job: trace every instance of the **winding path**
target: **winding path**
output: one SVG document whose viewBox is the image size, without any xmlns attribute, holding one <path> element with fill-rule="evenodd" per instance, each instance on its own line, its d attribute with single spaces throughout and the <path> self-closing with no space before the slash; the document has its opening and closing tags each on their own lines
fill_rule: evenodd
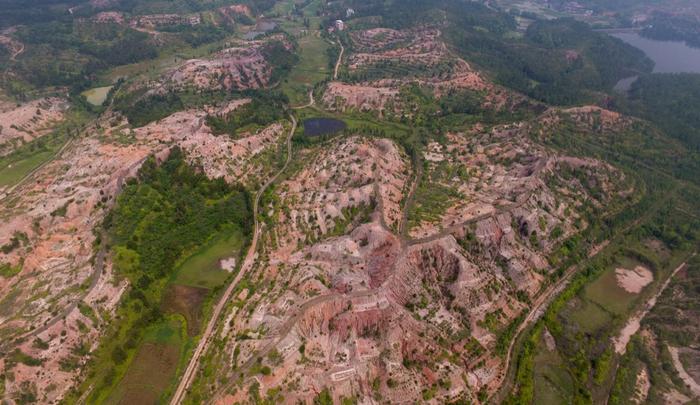
<svg viewBox="0 0 700 405">
<path fill-rule="evenodd" d="M 341 41 L 339 40 L 338 42 L 341 48 L 341 50 L 337 61 L 335 65 L 333 79 L 337 80 L 341 63 L 345 48 L 344 47 Z"/>
<path fill-rule="evenodd" d="M 255 259 L 258 240 L 261 233 L 261 229 L 262 225 L 258 219 L 258 213 L 260 200 L 263 194 L 270 185 L 274 183 L 287 168 L 291 161 L 292 153 L 292 149 L 291 140 L 295 131 L 297 126 L 297 121 L 291 113 L 289 116 L 292 122 L 292 126 L 287 139 L 287 157 L 284 166 L 258 190 L 256 194 L 253 207 L 254 225 L 254 232 L 252 241 L 245 258 L 237 275 L 231 282 L 217 303 L 205 330 L 186 368 L 170 403 L 172 405 L 177 405 L 181 403 L 197 372 L 200 358 L 206 351 L 216 328 L 216 326 L 224 308 L 228 302 L 232 294 L 239 283 L 252 267 Z"/>
<path fill-rule="evenodd" d="M 14 51 L 10 58 L 10 59 L 12 62 L 16 62 L 17 61 L 17 57 L 25 51 L 25 44 L 20 42 L 20 47 L 18 50 Z"/>
<path fill-rule="evenodd" d="M 306 104 L 299 106 L 292 107 L 292 109 L 302 109 L 314 106 L 315 105 L 315 101 L 313 93 L 313 89 L 312 89 L 310 90 L 309 91 L 309 102 Z"/>
</svg>

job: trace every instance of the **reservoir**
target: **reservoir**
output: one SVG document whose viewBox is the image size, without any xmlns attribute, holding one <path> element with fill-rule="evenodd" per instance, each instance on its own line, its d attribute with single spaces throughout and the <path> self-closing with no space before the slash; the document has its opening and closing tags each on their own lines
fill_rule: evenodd
<svg viewBox="0 0 700 405">
<path fill-rule="evenodd" d="M 683 42 L 677 41 L 662 41 L 646 38 L 637 33 L 616 33 L 611 35 L 645 52 L 647 56 L 655 62 L 654 73 L 700 73 L 700 49 L 691 47 Z M 627 91 L 631 85 L 636 79 L 636 77 L 622 79 L 615 87 L 616 90 Z"/>
<path fill-rule="evenodd" d="M 345 129 L 347 124 L 343 121 L 331 118 L 311 118 L 303 121 L 304 135 L 309 136 L 318 136 L 336 133 Z"/>
<path fill-rule="evenodd" d="M 643 37 L 637 33 L 620 33 L 612 35 L 635 47 L 640 49 L 646 53 L 648 57 L 655 62 L 654 73 L 700 73 L 700 49 L 690 47 L 683 42 L 675 41 L 661 41 L 650 39 Z"/>
</svg>

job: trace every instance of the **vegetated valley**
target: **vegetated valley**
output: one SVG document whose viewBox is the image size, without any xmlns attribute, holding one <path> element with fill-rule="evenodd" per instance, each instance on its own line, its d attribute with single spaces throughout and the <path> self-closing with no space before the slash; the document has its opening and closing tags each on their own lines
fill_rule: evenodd
<svg viewBox="0 0 700 405">
<path fill-rule="evenodd" d="M 0 402 L 11 404 L 44 403 L 172 404 L 541 403 L 692 403 L 700 398 L 699 296 L 700 180 L 697 74 L 657 74 L 645 53 L 599 29 L 633 29 L 650 38 L 693 41 L 700 9 L 691 2 L 581 2 L 422 0 L 360 1 L 356 0 L 78 1 L 41 1 L 30 4 L 10 0 L 0 7 Z M 627 92 L 614 90 L 619 80 L 638 77 Z"/>
</svg>

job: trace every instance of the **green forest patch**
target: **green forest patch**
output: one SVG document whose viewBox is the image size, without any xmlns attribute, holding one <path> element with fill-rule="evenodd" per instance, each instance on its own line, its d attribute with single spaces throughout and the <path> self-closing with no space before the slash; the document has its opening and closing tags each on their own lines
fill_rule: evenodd
<svg viewBox="0 0 700 405">
<path fill-rule="evenodd" d="M 212 290 L 195 287 L 179 286 L 170 282 L 177 277 L 177 269 L 184 269 L 193 282 L 215 287 L 215 280 L 220 283 L 225 277 L 215 278 L 208 272 L 197 272 L 196 264 L 177 265 L 194 252 L 199 252 L 213 261 L 214 255 L 206 253 L 216 238 L 228 242 L 227 248 L 244 245 L 242 240 L 252 227 L 250 199 L 246 191 L 238 186 L 231 186 L 221 179 L 212 180 L 186 163 L 180 148 L 173 148 L 168 158 L 159 166 L 153 156 L 143 164 L 136 179 L 130 180 L 118 198 L 115 207 L 106 218 L 105 227 L 109 235 L 115 272 L 129 280 L 130 288 L 121 301 L 115 318 L 94 354 L 89 377 L 79 389 L 71 394 L 78 398 L 84 390 L 92 389 L 88 402 L 102 403 L 108 399 L 113 403 L 152 403 L 161 397 L 176 375 L 181 356 L 194 340 L 202 319 L 203 308 Z M 221 237 L 227 231 L 228 238 Z"/>
</svg>

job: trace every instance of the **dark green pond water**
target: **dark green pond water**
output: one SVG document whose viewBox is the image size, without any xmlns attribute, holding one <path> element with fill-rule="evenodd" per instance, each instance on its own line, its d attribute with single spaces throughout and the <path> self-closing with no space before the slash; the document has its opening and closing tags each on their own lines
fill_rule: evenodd
<svg viewBox="0 0 700 405">
<path fill-rule="evenodd" d="M 318 136 L 332 134 L 342 131 L 347 127 L 346 123 L 343 121 L 331 118 L 311 118 L 303 121 L 304 135 L 309 136 Z"/>
</svg>

